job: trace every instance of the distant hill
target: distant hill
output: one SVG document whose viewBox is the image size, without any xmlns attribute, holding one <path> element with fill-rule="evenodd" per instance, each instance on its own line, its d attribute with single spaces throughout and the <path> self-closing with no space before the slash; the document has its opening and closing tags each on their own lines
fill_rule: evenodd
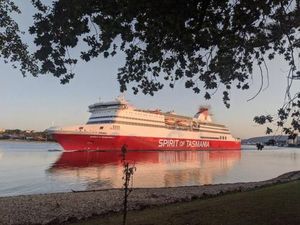
<svg viewBox="0 0 300 225">
<path fill-rule="evenodd" d="M 288 139 L 288 135 L 268 135 L 270 136 L 265 136 L 253 137 L 248 139 L 244 139 L 242 140 L 242 144 L 249 144 L 264 143 L 269 142 L 267 141 L 274 139 L 277 143 L 279 143 L 277 142 L 286 143 Z"/>
</svg>

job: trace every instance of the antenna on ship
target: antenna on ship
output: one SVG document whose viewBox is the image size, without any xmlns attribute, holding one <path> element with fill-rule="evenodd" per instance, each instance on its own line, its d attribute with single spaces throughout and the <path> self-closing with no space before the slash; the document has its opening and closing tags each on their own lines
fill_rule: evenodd
<svg viewBox="0 0 300 225">
<path fill-rule="evenodd" d="M 117 100 L 121 101 L 125 101 L 125 94 L 124 93 L 120 94 L 117 98 Z"/>
</svg>

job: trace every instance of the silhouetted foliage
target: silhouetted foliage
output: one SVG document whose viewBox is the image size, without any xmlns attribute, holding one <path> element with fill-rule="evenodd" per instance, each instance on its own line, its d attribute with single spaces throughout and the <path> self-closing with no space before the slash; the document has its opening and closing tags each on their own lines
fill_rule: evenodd
<svg viewBox="0 0 300 225">
<path fill-rule="evenodd" d="M 278 54 L 282 55 L 290 64 L 292 71 L 296 70 L 295 66 L 293 49 L 298 47 L 299 41 L 296 35 L 299 23 L 300 14 L 295 1 L 226 1 L 222 0 L 198 1 L 174 1 L 170 0 L 156 1 L 119 0 L 109 1 L 96 1 L 64 0 L 54 1 L 52 6 L 42 6 L 40 1 L 34 0 L 35 5 L 40 11 L 35 16 L 35 24 L 31 27 L 30 32 L 35 35 L 35 43 L 40 47 L 35 56 L 41 61 L 43 74 L 49 72 L 61 78 L 63 83 L 67 82 L 74 76 L 73 72 L 68 70 L 67 66 L 77 63 L 78 58 L 69 56 L 67 49 L 77 47 L 81 41 L 87 45 L 87 50 L 81 52 L 81 59 L 88 61 L 100 55 L 106 57 L 113 56 L 122 50 L 125 54 L 126 60 L 125 65 L 119 69 L 118 78 L 122 92 L 127 89 L 128 84 L 136 83 L 132 88 L 135 94 L 140 90 L 146 94 L 152 94 L 165 86 L 162 78 L 168 81 L 170 86 L 174 87 L 177 80 L 184 79 L 186 88 L 191 88 L 197 93 L 204 89 L 205 98 L 210 98 L 213 89 L 217 89 L 220 84 L 225 85 L 224 102 L 228 107 L 229 91 L 233 85 L 242 89 L 249 89 L 249 76 L 253 70 L 253 63 L 264 68 L 265 58 L 272 59 Z"/>
<path fill-rule="evenodd" d="M 299 118 L 300 112 L 300 93 L 296 93 L 296 95 L 292 98 L 286 97 L 288 98 L 287 102 L 283 105 L 283 107 L 279 109 L 276 116 L 267 115 L 257 116 L 254 119 L 255 122 L 259 124 L 271 123 L 275 120 L 275 125 L 280 128 L 284 133 L 285 134 L 292 136 L 296 134 L 296 133 L 300 131 L 300 116 Z M 274 131 L 271 128 L 267 127 L 266 133 L 268 134 Z"/>
<path fill-rule="evenodd" d="M 181 79 L 186 88 L 192 89 L 195 93 L 203 95 L 205 99 L 210 99 L 217 89 L 221 89 L 225 106 L 229 107 L 231 89 L 235 88 L 243 90 L 249 88 L 254 66 L 258 66 L 261 77 L 261 85 L 256 95 L 251 98 L 255 98 L 264 86 L 263 79 L 265 75 L 269 79 L 267 61 L 279 57 L 283 58 L 289 66 L 286 104 L 278 113 L 278 119 L 271 116 L 259 117 L 254 118 L 258 123 L 277 121 L 279 126 L 283 126 L 282 122 L 286 123 L 286 115 L 292 118 L 291 122 L 287 127 L 283 127 L 286 133 L 299 129 L 299 92 L 296 98 L 291 97 L 290 88 L 294 80 L 300 78 L 300 73 L 296 61 L 299 56 L 296 50 L 300 47 L 299 31 L 300 19 L 299 0 L 274 0 L 264 1 L 256 0 L 250 1 L 210 0 L 206 1 L 186 0 L 175 1 L 171 0 L 152 1 L 138 0 L 91 0 L 87 1 L 77 0 L 55 0 L 49 5 L 45 5 L 39 0 L 31 0 L 38 12 L 34 16 L 34 24 L 30 28 L 30 32 L 35 38 L 37 49 L 34 55 L 39 64 L 40 72 L 44 74 L 49 73 L 59 78 L 64 85 L 74 77 L 73 67 L 79 60 L 88 61 L 99 56 L 112 57 L 121 52 L 125 53 L 125 64 L 119 69 L 118 76 L 121 91 L 125 91 L 130 87 L 135 94 L 139 92 L 152 95 L 167 85 L 173 89 Z M 69 50 L 78 47 L 81 51 L 79 55 L 71 55 Z M 271 132 L 270 127 L 266 132 Z"/>
<path fill-rule="evenodd" d="M 35 65 L 33 56 L 30 55 L 27 49 L 29 47 L 22 41 L 21 37 L 22 33 L 19 29 L 18 25 L 12 17 L 13 14 L 19 14 L 21 13 L 19 9 L 13 1 L 9 0 L 0 0 L 0 58 L 2 57 L 5 63 L 11 62 L 14 68 L 19 68 L 24 77 L 26 72 L 30 72 L 33 76 L 37 75 L 38 67 Z"/>
<path fill-rule="evenodd" d="M 258 143 L 256 144 L 257 150 L 263 150 L 264 146 L 262 143 Z"/>
</svg>

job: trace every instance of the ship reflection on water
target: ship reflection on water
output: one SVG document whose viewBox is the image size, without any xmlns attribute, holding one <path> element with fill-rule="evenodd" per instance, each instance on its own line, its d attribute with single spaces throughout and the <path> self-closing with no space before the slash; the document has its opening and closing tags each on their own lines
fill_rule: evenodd
<svg viewBox="0 0 300 225">
<path fill-rule="evenodd" d="M 134 175 L 134 187 L 166 187 L 192 185 L 214 184 L 217 178 L 226 175 L 241 159 L 241 151 L 190 151 L 168 152 L 159 151 L 155 152 L 127 152 L 126 159 L 136 166 L 137 170 Z M 123 171 L 121 158 L 121 154 L 116 152 L 64 152 L 53 165 L 49 168 L 48 173 L 58 179 L 66 180 L 85 183 L 85 189 L 94 189 L 117 188 L 122 187 L 122 173 Z"/>
</svg>

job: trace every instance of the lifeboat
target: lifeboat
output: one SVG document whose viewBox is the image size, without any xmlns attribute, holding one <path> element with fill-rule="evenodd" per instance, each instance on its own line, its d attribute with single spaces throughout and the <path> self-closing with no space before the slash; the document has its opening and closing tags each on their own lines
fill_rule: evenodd
<svg viewBox="0 0 300 225">
<path fill-rule="evenodd" d="M 154 110 L 148 110 L 148 112 L 156 114 L 161 114 L 162 113 L 160 109 L 156 109 Z"/>
<path fill-rule="evenodd" d="M 177 124 L 181 126 L 190 126 L 190 125 L 189 121 L 180 120 L 176 122 L 178 123 Z"/>
<path fill-rule="evenodd" d="M 170 125 L 174 125 L 175 123 L 175 119 L 171 118 L 166 118 L 165 121 L 166 124 Z"/>
</svg>

